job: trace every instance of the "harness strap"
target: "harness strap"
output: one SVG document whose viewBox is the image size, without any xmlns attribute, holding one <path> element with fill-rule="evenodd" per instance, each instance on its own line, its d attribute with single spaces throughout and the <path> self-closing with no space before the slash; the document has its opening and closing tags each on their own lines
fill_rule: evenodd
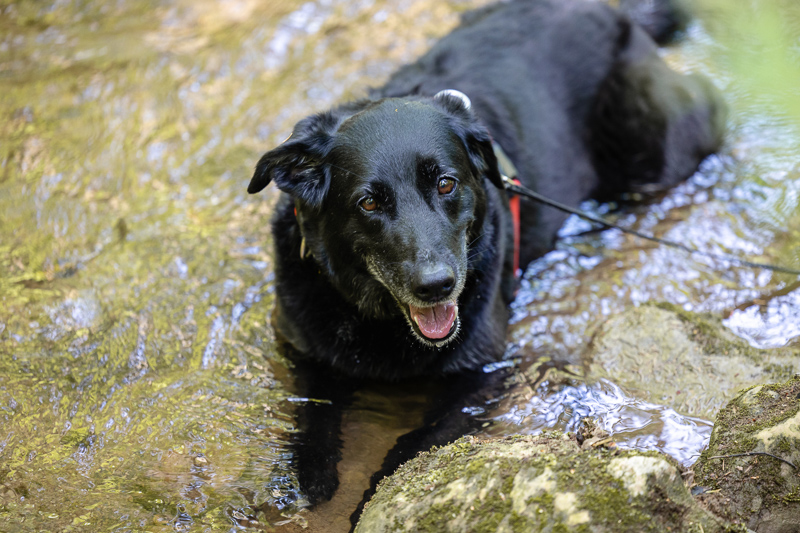
<svg viewBox="0 0 800 533">
<path fill-rule="evenodd" d="M 515 277 L 519 278 L 521 273 L 519 268 L 520 264 L 520 196 L 515 194 L 509 198 L 509 206 L 512 218 L 514 237 L 514 273 Z M 513 177 L 512 182 L 516 185 L 521 185 L 521 182 L 517 179 Z"/>
<path fill-rule="evenodd" d="M 518 178 L 518 172 L 515 166 L 508 157 L 497 142 L 493 141 L 492 144 L 494 153 L 498 163 L 498 168 L 506 186 L 506 192 L 509 193 L 509 206 L 512 219 L 514 238 L 514 247 L 513 254 L 514 258 L 513 271 L 516 278 L 519 278 L 521 274 L 520 267 L 520 237 L 521 233 L 520 218 L 520 195 L 515 193 L 508 188 L 508 184 L 510 183 L 516 186 L 522 186 Z"/>
</svg>

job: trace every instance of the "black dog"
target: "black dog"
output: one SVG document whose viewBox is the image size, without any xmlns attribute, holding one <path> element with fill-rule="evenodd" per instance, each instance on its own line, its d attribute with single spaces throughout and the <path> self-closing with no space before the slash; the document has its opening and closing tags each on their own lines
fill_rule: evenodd
<svg viewBox="0 0 800 533">
<path fill-rule="evenodd" d="M 501 358 L 515 281 L 513 224 L 493 145 L 495 141 L 518 169 L 523 184 L 572 207 L 591 196 L 606 198 L 619 193 L 669 187 L 692 174 L 702 159 L 719 147 L 725 114 L 716 91 L 705 79 L 673 73 L 659 57 L 653 40 L 624 14 L 602 4 L 567 0 L 514 0 L 467 14 L 461 26 L 415 63 L 403 68 L 369 97 L 299 121 L 290 139 L 261 158 L 247 192 L 256 193 L 273 181 L 284 193 L 272 225 L 276 250 L 277 301 L 275 325 L 294 350 L 310 396 L 331 400 L 329 405 L 313 403 L 299 413 L 296 454 L 299 482 L 312 502 L 330 498 L 337 485 L 338 438 L 341 410 L 351 398 L 355 378 L 394 380 L 418 376 L 455 375 L 451 398 L 438 403 L 426 426 L 400 439 L 372 484 L 419 450 L 460 436 L 469 427 L 457 414 L 463 392 L 473 387 L 482 367 Z M 522 266 L 551 249 L 565 214 L 527 201 L 522 205 L 519 259 Z"/>
</svg>

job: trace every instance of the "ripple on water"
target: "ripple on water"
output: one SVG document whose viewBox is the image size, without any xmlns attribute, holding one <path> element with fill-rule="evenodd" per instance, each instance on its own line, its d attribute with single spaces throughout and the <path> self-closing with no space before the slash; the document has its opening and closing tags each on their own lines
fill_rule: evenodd
<svg viewBox="0 0 800 533">
<path fill-rule="evenodd" d="M 800 335 L 800 290 L 795 290 L 788 294 L 774 298 L 767 302 L 762 301 L 743 309 L 735 309 L 723 323 L 739 336 L 745 339 L 751 344 L 760 348 L 773 348 L 787 345 L 796 340 Z"/>
<path fill-rule="evenodd" d="M 607 430 L 620 447 L 641 450 L 658 450 L 671 456 L 685 466 L 691 465 L 708 441 L 713 424 L 708 420 L 682 415 L 668 407 L 643 401 L 627 394 L 615 384 L 605 379 L 593 384 L 567 385 L 552 391 L 537 394 L 527 401 L 520 402 L 507 412 L 497 416 L 495 420 L 504 426 L 503 431 L 533 434 L 548 430 L 576 431 L 584 417 L 594 418 L 602 429 Z"/>
<path fill-rule="evenodd" d="M 195 528 L 229 532 L 235 519 L 242 524 L 306 522 L 291 504 L 298 498 L 287 441 L 294 430 L 291 370 L 278 353 L 270 322 L 274 288 L 269 227 L 274 191 L 255 198 L 245 194 L 246 182 L 259 155 L 284 139 L 296 121 L 341 99 L 360 96 L 454 25 L 460 12 L 486 0 L 147 1 L 127 0 L 119 2 L 5 2 L 0 11 L 0 336 L 0 529 L 12 531 L 77 529 L 170 531 Z M 657 247 L 614 231 L 586 233 L 592 226 L 573 217 L 567 220 L 558 249 L 530 266 L 513 309 L 509 355 L 520 349 L 574 363 L 599 322 L 642 302 L 665 301 L 725 317 L 731 330 L 760 347 L 797 343 L 800 305 L 794 279 L 746 270 Z M 611 205 L 585 204 L 586 209 L 637 229 L 684 240 L 704 250 L 734 252 L 796 266 L 800 263 L 800 170 L 797 126 L 738 86 L 734 75 L 715 59 L 721 48 L 700 24 L 693 24 L 684 42 L 662 53 L 674 68 L 708 72 L 725 91 L 734 112 L 728 147 L 685 184 L 648 203 L 618 211 Z M 480 405 L 473 414 L 495 416 L 499 433 L 573 430 L 582 416 L 595 416 L 622 446 L 662 450 L 686 464 L 708 438 L 710 423 L 637 398 L 611 381 L 544 387 L 497 412 Z M 399 401 L 409 393 L 380 390 L 372 392 L 368 402 L 386 404 L 396 417 L 350 412 L 350 426 L 381 436 L 380 445 L 391 447 L 398 418 L 413 410 Z M 346 529 L 348 513 L 363 491 L 363 482 L 340 490 L 347 502 L 309 522 L 315 531 Z M 361 470 L 368 451 L 379 466 L 376 442 L 368 439 L 350 450 L 351 466 L 341 472 L 345 481 Z"/>
</svg>

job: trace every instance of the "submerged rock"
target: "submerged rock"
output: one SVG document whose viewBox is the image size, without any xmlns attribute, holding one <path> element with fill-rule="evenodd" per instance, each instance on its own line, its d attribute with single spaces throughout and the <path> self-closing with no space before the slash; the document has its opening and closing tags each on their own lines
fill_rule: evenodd
<svg viewBox="0 0 800 533">
<path fill-rule="evenodd" d="M 645 306 L 631 309 L 613 317 L 600 326 L 583 357 L 587 376 L 595 379 L 606 378 L 623 387 L 628 392 L 646 401 L 668 405 L 683 414 L 711 418 L 741 389 L 765 382 L 784 381 L 800 371 L 800 350 L 796 348 L 764 349 L 753 348 L 722 325 L 721 320 L 713 316 L 688 312 L 676 307 L 665 304 L 659 307 Z"/>
<path fill-rule="evenodd" d="M 782 384 L 756 386 L 742 392 L 719 413 L 708 447 L 693 468 L 700 493 L 698 499 L 707 508 L 725 519 L 742 521 L 759 533 L 788 533 L 800 531 L 800 375 Z"/>
<path fill-rule="evenodd" d="M 683 482 L 680 469 L 674 461 L 656 452 L 620 451 L 600 435 L 581 435 L 582 449 L 575 438 L 555 432 L 537 436 L 519 436 L 488 440 L 465 437 L 452 444 L 421 454 L 401 467 L 394 475 L 384 480 L 366 508 L 356 529 L 358 533 L 392 531 L 505 532 L 528 531 L 557 532 L 654 532 L 675 531 L 698 532 L 745 531 L 741 526 L 729 526 L 693 501 Z"/>
</svg>

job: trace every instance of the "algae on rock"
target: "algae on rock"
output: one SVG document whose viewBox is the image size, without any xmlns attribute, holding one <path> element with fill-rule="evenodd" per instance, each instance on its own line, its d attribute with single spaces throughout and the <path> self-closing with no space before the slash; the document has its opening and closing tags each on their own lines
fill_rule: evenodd
<svg viewBox="0 0 800 533">
<path fill-rule="evenodd" d="M 401 467 L 394 475 L 384 480 L 367 506 L 356 529 L 360 533 L 392 531 L 506 532 L 525 531 L 558 532 L 634 532 L 693 531 L 700 532 L 745 531 L 737 526 L 729 526 L 697 505 L 684 485 L 680 470 L 674 461 L 656 452 L 638 452 L 589 446 L 580 449 L 574 437 L 553 432 L 535 436 L 519 436 L 487 440 L 465 437 L 452 444 L 421 454 Z"/>
<path fill-rule="evenodd" d="M 706 491 L 697 498 L 705 507 L 726 519 L 741 520 L 758 533 L 778 533 L 800 531 L 800 374 L 782 384 L 756 386 L 742 392 L 719 413 L 707 448 L 694 466 L 695 481 Z M 767 452 L 775 457 L 760 455 Z"/>
</svg>

